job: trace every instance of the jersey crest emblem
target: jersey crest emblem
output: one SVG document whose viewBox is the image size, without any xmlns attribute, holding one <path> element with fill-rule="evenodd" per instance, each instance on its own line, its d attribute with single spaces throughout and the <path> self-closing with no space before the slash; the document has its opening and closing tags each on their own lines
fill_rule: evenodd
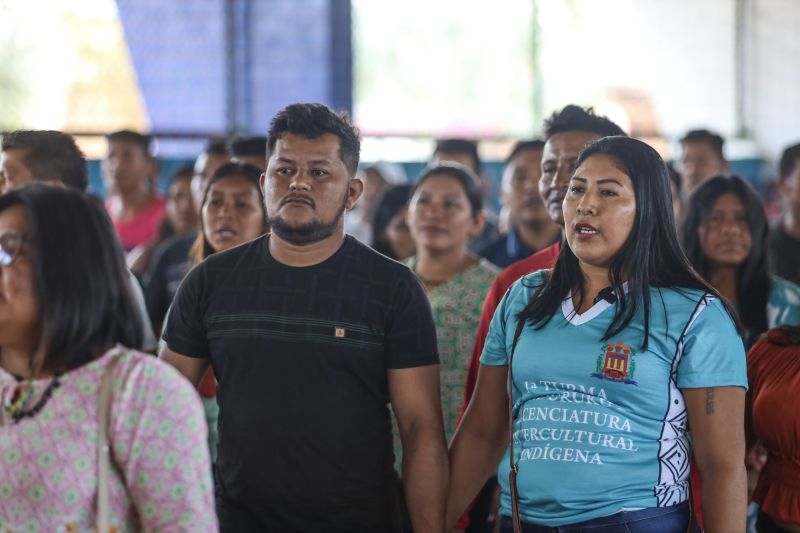
<svg viewBox="0 0 800 533">
<path fill-rule="evenodd" d="M 635 361 L 634 359 L 635 351 L 629 346 L 620 341 L 615 343 L 611 342 L 603 346 L 601 353 L 597 360 L 596 372 L 591 374 L 595 378 L 636 385 L 636 381 L 633 380 L 635 368 Z"/>
</svg>

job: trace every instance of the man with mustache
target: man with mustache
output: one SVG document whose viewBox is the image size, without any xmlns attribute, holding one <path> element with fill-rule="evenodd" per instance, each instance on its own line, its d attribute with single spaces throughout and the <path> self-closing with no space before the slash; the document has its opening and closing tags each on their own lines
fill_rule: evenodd
<svg viewBox="0 0 800 533">
<path fill-rule="evenodd" d="M 415 532 L 442 531 L 447 465 L 439 391 L 438 359 L 434 326 L 423 288 L 408 267 L 389 260 L 344 233 L 344 212 L 354 206 L 364 187 L 356 177 L 360 146 L 359 134 L 346 118 L 319 104 L 294 104 L 281 111 L 272 121 L 267 147 L 268 167 L 261 180 L 271 233 L 205 260 L 188 275 L 177 294 L 164 334 L 167 347 L 160 353 L 196 385 L 211 363 L 218 378 L 219 440 L 216 469 L 218 513 L 222 532 L 277 531 L 342 531 L 393 532 L 401 530 L 400 489 L 394 467 L 388 401 L 397 418 L 403 444 L 405 497 Z"/>
<path fill-rule="evenodd" d="M 539 193 L 547 209 L 551 219 L 563 229 L 564 224 L 562 204 L 570 177 L 579 154 L 589 143 L 602 137 L 625 134 L 621 128 L 606 117 L 596 115 L 591 108 L 585 109 L 575 105 L 569 105 L 554 114 L 543 124 L 546 138 L 541 163 L 541 177 L 539 181 Z M 496 309 L 509 287 L 522 276 L 540 269 L 548 269 L 554 266 L 560 250 L 561 238 L 555 243 L 527 258 L 510 265 L 499 274 L 490 288 L 483 305 L 481 317 L 472 354 L 467 373 L 462 413 L 467 407 L 475 389 L 480 363 L 480 358 L 492 318 Z M 478 496 L 472 517 L 483 521 L 488 509 L 488 505 L 496 483 L 491 479 Z M 463 517 L 459 524 L 462 529 L 468 524 Z"/>
</svg>

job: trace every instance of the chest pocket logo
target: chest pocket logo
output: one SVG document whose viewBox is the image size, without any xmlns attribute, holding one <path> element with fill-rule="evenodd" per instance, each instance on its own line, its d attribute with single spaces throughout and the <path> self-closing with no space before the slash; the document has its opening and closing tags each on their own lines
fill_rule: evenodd
<svg viewBox="0 0 800 533">
<path fill-rule="evenodd" d="M 591 374 L 592 377 L 628 384 L 638 385 L 633 379 L 635 370 L 635 351 L 629 346 L 618 340 L 616 343 L 610 342 L 602 348 L 601 353 L 597 360 L 596 372 Z"/>
<path fill-rule="evenodd" d="M 342 327 L 335 327 L 334 332 L 335 337 L 338 338 L 344 338 L 346 335 L 346 329 Z"/>
</svg>

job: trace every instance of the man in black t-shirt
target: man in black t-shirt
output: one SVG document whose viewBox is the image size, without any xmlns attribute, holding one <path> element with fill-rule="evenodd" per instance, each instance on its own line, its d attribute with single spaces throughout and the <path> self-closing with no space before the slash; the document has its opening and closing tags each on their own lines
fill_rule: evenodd
<svg viewBox="0 0 800 533">
<path fill-rule="evenodd" d="M 318 104 L 295 104 L 281 111 L 272 122 L 267 152 L 268 167 L 261 181 L 272 233 L 230 250 L 213 255 L 188 274 L 177 294 L 163 335 L 167 345 L 160 355 L 197 384 L 211 363 L 217 376 L 220 411 L 217 474 L 217 506 L 222 532 L 275 531 L 401 531 L 399 486 L 393 467 L 392 438 L 388 401 L 397 417 L 403 443 L 405 497 L 415 531 L 442 531 L 447 465 L 439 392 L 438 359 L 431 311 L 421 285 L 408 268 L 390 260 L 344 234 L 343 213 L 354 205 L 364 186 L 355 178 L 360 140 L 347 119 Z"/>
<path fill-rule="evenodd" d="M 780 161 L 777 188 L 784 203 L 785 209 L 770 233 L 768 248 L 771 269 L 773 274 L 800 285 L 800 143 L 785 148 Z"/>
</svg>

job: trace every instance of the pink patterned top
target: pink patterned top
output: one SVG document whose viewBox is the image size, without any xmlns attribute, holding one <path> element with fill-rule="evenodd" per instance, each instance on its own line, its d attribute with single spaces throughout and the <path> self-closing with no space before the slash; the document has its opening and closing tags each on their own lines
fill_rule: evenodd
<svg viewBox="0 0 800 533">
<path fill-rule="evenodd" d="M 61 376 L 61 384 L 35 416 L 23 418 L 14 425 L 6 414 L 0 427 L 0 532 L 53 532 L 94 531 L 96 519 L 97 470 L 96 466 L 97 414 L 100 383 L 106 368 L 112 360 L 119 359 L 115 372 L 109 438 L 113 456 L 110 494 L 112 531 L 208 532 L 217 530 L 203 408 L 195 390 L 175 369 L 151 356 L 118 346 L 94 361 Z M 0 368 L 0 399 L 7 406 L 18 383 L 14 376 Z M 46 378 L 35 382 L 35 402 L 52 379 Z"/>
</svg>

